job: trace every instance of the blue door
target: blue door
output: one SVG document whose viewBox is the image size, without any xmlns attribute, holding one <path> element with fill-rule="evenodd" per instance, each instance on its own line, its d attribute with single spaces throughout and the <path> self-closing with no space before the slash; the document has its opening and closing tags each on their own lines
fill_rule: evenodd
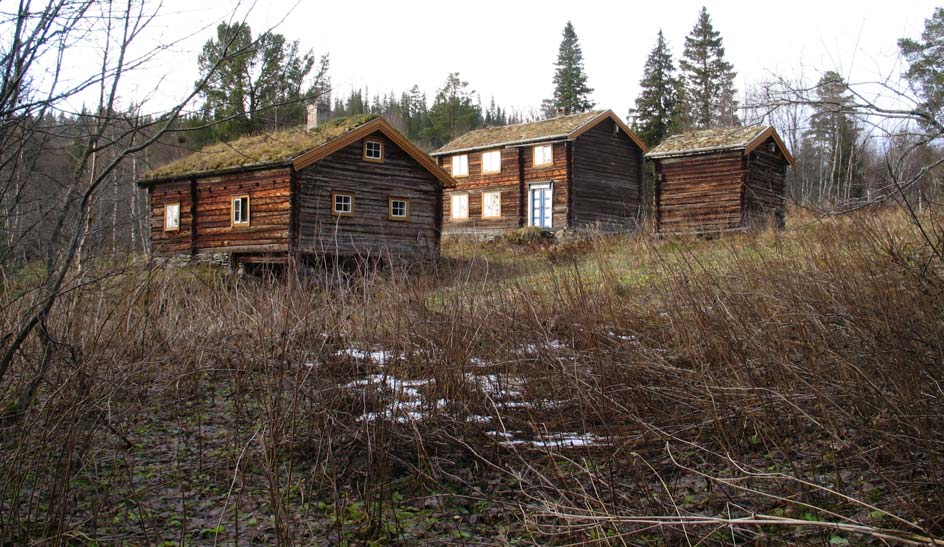
<svg viewBox="0 0 944 547">
<path fill-rule="evenodd" d="M 552 191 L 549 184 L 531 186 L 529 201 L 530 205 L 529 210 L 529 225 L 544 228 L 552 228 Z"/>
</svg>

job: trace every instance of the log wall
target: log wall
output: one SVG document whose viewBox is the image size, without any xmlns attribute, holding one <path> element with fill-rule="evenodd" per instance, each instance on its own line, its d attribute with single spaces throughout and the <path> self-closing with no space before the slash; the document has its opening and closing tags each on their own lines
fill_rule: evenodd
<svg viewBox="0 0 944 547">
<path fill-rule="evenodd" d="M 763 228 L 768 227 L 783 228 L 785 223 L 785 186 L 787 162 L 778 147 L 771 153 L 769 145 L 775 142 L 772 138 L 753 151 L 747 161 L 748 173 L 745 190 L 743 222 L 747 228 Z"/>
<path fill-rule="evenodd" d="M 599 229 L 605 231 L 623 231 L 635 228 L 641 216 L 642 170 L 643 160 L 642 151 L 623 130 L 614 133 L 617 126 L 612 119 L 607 119 L 577 138 L 573 144 L 574 166 L 572 176 L 573 181 L 572 198 L 573 204 L 572 219 L 574 227 Z"/>
<path fill-rule="evenodd" d="M 291 170 L 287 168 L 282 168 L 231 174 L 197 179 L 196 184 L 195 238 L 194 245 L 197 252 L 287 252 L 289 239 Z M 232 198 L 239 195 L 250 195 L 250 221 L 248 226 L 232 226 Z"/>
<path fill-rule="evenodd" d="M 189 254 L 191 250 L 192 215 L 191 210 L 191 184 L 189 180 L 164 183 L 155 186 L 149 190 L 151 211 L 150 220 L 150 238 L 153 253 L 157 255 L 170 255 Z M 180 203 L 180 226 L 178 231 L 164 231 L 164 208 L 166 204 Z"/>
<path fill-rule="evenodd" d="M 521 213 L 519 202 L 519 180 L 518 149 L 501 149 L 501 173 L 482 174 L 482 151 L 468 153 L 469 159 L 469 176 L 456 178 L 457 187 L 444 190 L 443 205 L 443 234 L 495 234 L 520 227 Z M 482 213 L 482 193 L 494 191 L 501 191 L 501 216 L 497 218 L 483 218 Z M 451 195 L 464 193 L 469 195 L 469 217 L 465 219 L 452 219 Z M 447 172 L 451 173 L 451 156 L 440 157 L 439 162 Z"/>
<path fill-rule="evenodd" d="M 298 248 L 301 253 L 352 256 L 398 257 L 428 259 L 438 256 L 442 197 L 438 180 L 414 159 L 378 132 L 368 138 L 384 141 L 384 162 L 378 163 L 365 161 L 362 157 L 362 141 L 351 144 L 298 173 L 298 219 L 299 229 Z M 354 193 L 354 213 L 350 216 L 336 216 L 332 214 L 331 192 Z M 409 221 L 388 219 L 388 197 L 408 198 L 410 206 Z"/>
<path fill-rule="evenodd" d="M 655 160 L 656 176 L 655 206 L 657 231 L 667 233 L 718 232 L 739 228 L 741 224 L 742 191 L 746 177 L 744 161 L 741 151 L 679 158 L 665 158 Z"/>
</svg>

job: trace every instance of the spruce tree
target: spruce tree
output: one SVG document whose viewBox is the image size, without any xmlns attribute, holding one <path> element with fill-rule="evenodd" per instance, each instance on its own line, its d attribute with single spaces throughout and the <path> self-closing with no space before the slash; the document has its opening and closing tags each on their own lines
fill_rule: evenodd
<svg viewBox="0 0 944 547">
<path fill-rule="evenodd" d="M 588 111 L 593 108 L 594 104 L 589 97 L 593 90 L 587 84 L 588 79 L 584 69 L 582 52 L 572 23 L 568 21 L 563 32 L 563 39 L 560 45 L 555 74 L 553 79 L 554 89 L 553 99 L 546 101 L 544 106 L 545 114 L 570 114 Z"/>
<path fill-rule="evenodd" d="M 674 61 L 661 29 L 657 37 L 657 41 L 646 62 L 643 77 L 640 82 L 641 91 L 635 102 L 635 108 L 632 112 L 638 135 L 651 147 L 662 141 L 679 122 L 680 81 L 677 76 Z"/>
<path fill-rule="evenodd" d="M 738 106 L 734 84 L 735 73 L 732 65 L 725 60 L 723 42 L 720 33 L 713 28 L 708 11 L 703 6 L 696 24 L 685 40 L 684 54 L 680 64 L 683 73 L 684 85 L 684 110 L 687 124 L 696 128 L 704 128 L 722 126 L 733 126 L 739 123 L 736 113 Z"/>
</svg>

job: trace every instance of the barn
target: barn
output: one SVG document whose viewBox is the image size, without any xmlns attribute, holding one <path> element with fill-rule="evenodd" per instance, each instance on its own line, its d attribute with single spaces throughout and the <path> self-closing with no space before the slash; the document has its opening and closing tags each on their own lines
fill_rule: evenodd
<svg viewBox="0 0 944 547">
<path fill-rule="evenodd" d="M 755 125 L 744 127 L 709 129 L 683 133 L 671 136 L 650 151 L 646 157 L 653 162 L 655 179 L 655 216 L 657 232 L 664 234 L 691 233 L 715 233 L 762 228 L 769 226 L 782 228 L 784 224 L 786 168 L 795 165 L 795 160 L 773 127 Z"/>
<path fill-rule="evenodd" d="M 520 124 L 479 129 L 460 136 L 431 154 L 456 182 L 454 187 L 446 189 L 443 203 L 444 233 L 489 236 L 526 226 L 531 226 L 557 232 L 561 230 L 632 231 L 640 220 L 644 143 L 611 111 L 593 111 Z"/>
<path fill-rule="evenodd" d="M 302 264 L 324 257 L 371 257 L 403 261 L 424 261 L 439 257 L 442 189 L 452 184 L 452 178 L 429 157 L 383 119 L 363 116 L 329 121 L 319 127 L 302 127 L 241 138 L 231 142 L 215 144 L 148 173 L 138 184 L 148 190 L 151 211 L 150 236 L 153 255 L 164 257 L 181 257 L 228 263 L 234 267 L 247 264 Z"/>
</svg>

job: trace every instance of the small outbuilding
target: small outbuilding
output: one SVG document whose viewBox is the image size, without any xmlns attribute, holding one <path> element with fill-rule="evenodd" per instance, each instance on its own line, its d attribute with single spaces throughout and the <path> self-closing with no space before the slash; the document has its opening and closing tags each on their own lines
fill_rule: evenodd
<svg viewBox="0 0 944 547">
<path fill-rule="evenodd" d="M 671 136 L 650 151 L 646 157 L 653 162 L 655 174 L 655 215 L 657 232 L 665 234 L 686 233 L 714 233 L 770 227 L 784 227 L 786 168 L 795 165 L 795 160 L 772 126 L 754 126 L 701 130 Z"/>
<path fill-rule="evenodd" d="M 317 128 L 302 127 L 245 137 L 231 142 L 214 144 L 149 173 L 138 184 L 148 189 L 151 212 L 150 233 L 152 252 L 159 256 L 178 256 L 230 263 L 233 267 L 243 264 L 292 264 L 320 257 L 373 257 L 387 259 L 428 260 L 439 256 L 443 187 L 452 185 L 452 179 L 438 164 L 383 119 L 364 116 L 330 121 Z"/>
</svg>

